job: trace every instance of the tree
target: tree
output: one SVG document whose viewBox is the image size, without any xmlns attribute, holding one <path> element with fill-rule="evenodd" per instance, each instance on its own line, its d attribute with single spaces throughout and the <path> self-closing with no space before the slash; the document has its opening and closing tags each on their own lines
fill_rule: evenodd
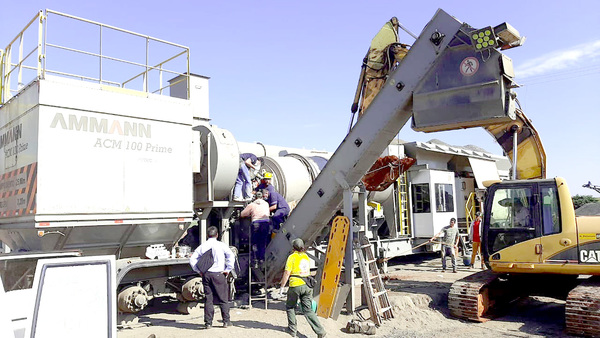
<svg viewBox="0 0 600 338">
<path fill-rule="evenodd" d="M 576 195 L 572 197 L 574 208 L 577 209 L 582 206 L 588 203 L 598 203 L 600 202 L 600 198 L 596 198 L 590 195 Z"/>
</svg>

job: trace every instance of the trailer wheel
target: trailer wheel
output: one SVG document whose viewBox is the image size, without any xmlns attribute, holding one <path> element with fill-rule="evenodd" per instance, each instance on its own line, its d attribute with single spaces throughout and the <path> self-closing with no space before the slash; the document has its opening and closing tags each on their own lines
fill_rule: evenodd
<svg viewBox="0 0 600 338">
<path fill-rule="evenodd" d="M 118 308 L 121 311 L 125 313 L 135 313 L 142 310 L 147 306 L 148 302 L 148 296 L 146 291 L 142 287 L 138 286 L 129 286 L 120 291 L 117 298 Z"/>
<path fill-rule="evenodd" d="M 181 294 L 185 301 L 197 301 L 204 296 L 204 292 L 202 282 L 202 277 L 192 277 L 186 281 L 181 290 Z"/>
</svg>

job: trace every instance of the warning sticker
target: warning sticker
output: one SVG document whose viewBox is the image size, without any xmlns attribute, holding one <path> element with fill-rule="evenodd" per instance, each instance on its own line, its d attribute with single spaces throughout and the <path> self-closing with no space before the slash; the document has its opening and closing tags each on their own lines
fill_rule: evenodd
<svg viewBox="0 0 600 338">
<path fill-rule="evenodd" d="M 591 240 L 600 239 L 600 234 L 596 233 L 580 233 L 579 235 L 579 239 L 583 239 L 582 240 L 586 239 Z"/>
<path fill-rule="evenodd" d="M 479 61 L 474 57 L 467 57 L 461 62 L 460 67 L 460 71 L 463 76 L 471 76 L 473 75 L 478 71 L 479 67 Z"/>
<path fill-rule="evenodd" d="M 34 214 L 36 210 L 36 202 L 35 204 L 37 189 L 37 163 L 33 163 L 12 171 L 7 172 L 0 176 L 0 217 L 11 217 L 29 214 Z"/>
</svg>

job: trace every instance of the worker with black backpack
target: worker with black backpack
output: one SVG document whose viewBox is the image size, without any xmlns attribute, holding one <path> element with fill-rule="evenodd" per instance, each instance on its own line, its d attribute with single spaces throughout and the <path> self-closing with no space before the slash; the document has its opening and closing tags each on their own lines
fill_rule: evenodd
<svg viewBox="0 0 600 338">
<path fill-rule="evenodd" d="M 229 307 L 229 286 L 227 281 L 229 273 L 233 270 L 235 261 L 235 256 L 231 249 L 224 243 L 217 240 L 218 234 L 218 229 L 211 225 L 207 230 L 207 241 L 205 242 L 196 249 L 190 258 L 190 264 L 193 270 L 199 273 L 202 277 L 202 282 L 205 294 L 204 320 L 206 329 L 211 328 L 214 314 L 214 305 L 219 305 L 221 311 L 224 327 L 233 326 L 230 320 Z"/>
</svg>

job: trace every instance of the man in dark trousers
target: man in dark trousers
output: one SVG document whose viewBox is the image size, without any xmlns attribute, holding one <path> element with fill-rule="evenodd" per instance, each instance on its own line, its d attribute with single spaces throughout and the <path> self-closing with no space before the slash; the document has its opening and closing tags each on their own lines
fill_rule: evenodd
<svg viewBox="0 0 600 338">
<path fill-rule="evenodd" d="M 190 264 L 194 271 L 201 273 L 197 265 L 203 254 L 211 254 L 214 262 L 210 268 L 202 274 L 202 280 L 205 296 L 204 320 L 206 329 L 211 328 L 214 314 L 214 305 L 219 305 L 221 312 L 224 327 L 233 326 L 230 320 L 229 307 L 229 287 L 227 281 L 227 276 L 234 267 L 235 257 L 231 249 L 224 243 L 217 240 L 218 234 L 218 229 L 211 225 L 207 230 L 207 234 L 208 240 L 196 249 L 190 258 Z"/>
<path fill-rule="evenodd" d="M 253 249 L 253 264 L 260 265 L 264 262 L 266 245 L 267 245 L 270 232 L 269 228 L 270 224 L 270 212 L 268 203 L 263 198 L 263 194 L 260 190 L 255 193 L 255 201 L 247 205 L 240 215 L 240 217 L 251 217 L 252 222 L 251 229 L 251 242 Z"/>
</svg>

